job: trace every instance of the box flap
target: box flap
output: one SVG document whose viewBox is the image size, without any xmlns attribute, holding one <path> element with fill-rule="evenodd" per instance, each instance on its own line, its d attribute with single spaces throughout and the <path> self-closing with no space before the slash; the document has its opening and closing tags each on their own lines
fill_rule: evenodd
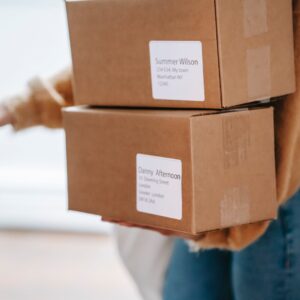
<svg viewBox="0 0 300 300">
<path fill-rule="evenodd" d="M 189 117 L 205 115 L 217 113 L 222 112 L 218 110 L 190 110 L 168 109 L 155 109 L 133 108 L 107 108 L 80 106 L 75 106 L 73 107 L 67 107 L 62 110 L 66 113 L 92 114 L 105 114 L 116 115 L 120 114 L 125 115 L 138 115 L 155 117 L 167 117 L 165 116 L 176 117 L 189 118 Z"/>
</svg>

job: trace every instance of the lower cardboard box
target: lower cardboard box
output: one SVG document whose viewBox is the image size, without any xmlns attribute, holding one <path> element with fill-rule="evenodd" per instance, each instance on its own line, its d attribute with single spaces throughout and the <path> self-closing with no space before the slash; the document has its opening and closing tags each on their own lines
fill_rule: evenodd
<svg viewBox="0 0 300 300">
<path fill-rule="evenodd" d="M 80 107 L 64 109 L 64 122 L 66 133 L 69 209 L 99 215 L 106 218 L 158 229 L 171 230 L 179 235 L 196 236 L 203 232 L 275 218 L 277 209 L 276 198 L 273 114 L 273 108 L 262 108 L 227 111 L 124 109 L 107 109 Z"/>
</svg>

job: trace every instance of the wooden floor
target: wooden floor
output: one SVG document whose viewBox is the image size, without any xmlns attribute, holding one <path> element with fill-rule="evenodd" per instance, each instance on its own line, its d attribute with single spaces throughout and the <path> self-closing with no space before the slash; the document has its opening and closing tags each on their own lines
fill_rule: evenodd
<svg viewBox="0 0 300 300">
<path fill-rule="evenodd" d="M 10 232 L 0 231 L 0 300 L 103 300 L 118 300 L 123 299 L 136 300 L 140 299 L 132 282 L 120 262 L 111 238 L 93 235 L 60 234 L 36 232 Z"/>
</svg>

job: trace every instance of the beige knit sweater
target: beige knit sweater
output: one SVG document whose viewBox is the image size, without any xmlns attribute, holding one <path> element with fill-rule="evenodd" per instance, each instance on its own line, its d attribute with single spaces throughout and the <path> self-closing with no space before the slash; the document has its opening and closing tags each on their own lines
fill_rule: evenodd
<svg viewBox="0 0 300 300">
<path fill-rule="evenodd" d="M 58 128 L 62 126 L 62 121 L 61 108 L 73 104 L 73 98 L 71 82 L 71 68 L 61 73 L 48 81 L 44 81 L 40 79 L 35 79 L 30 82 L 26 93 L 15 97 L 6 102 L 7 109 L 12 113 L 13 121 L 13 126 L 17 130 L 37 125 L 43 125 L 52 128 Z M 275 114 L 276 143 L 277 177 L 277 199 L 279 204 L 283 203 L 299 188 L 300 182 L 300 88 L 295 93 L 276 103 Z M 261 236 L 267 228 L 270 223 L 265 221 L 259 223 L 233 227 L 228 229 L 211 232 L 203 234 L 196 243 L 200 248 L 226 248 L 234 250 L 240 249 L 250 244 Z M 300 84 L 300 0 L 296 0 L 294 10 L 295 46 L 296 64 L 297 86 Z"/>
</svg>

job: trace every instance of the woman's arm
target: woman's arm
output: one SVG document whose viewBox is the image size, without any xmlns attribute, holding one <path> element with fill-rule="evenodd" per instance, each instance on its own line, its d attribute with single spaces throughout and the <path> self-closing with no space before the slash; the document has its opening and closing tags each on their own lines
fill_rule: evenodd
<svg viewBox="0 0 300 300">
<path fill-rule="evenodd" d="M 62 119 L 61 108 L 67 106 L 73 105 L 73 96 L 71 80 L 72 72 L 70 68 L 60 73 L 48 80 L 43 80 L 39 78 L 35 78 L 29 82 L 27 90 L 23 93 L 7 99 L 0 104 L 0 126 L 11 124 L 15 130 L 19 130 L 38 125 L 42 125 L 51 128 L 58 128 L 62 127 Z"/>
<path fill-rule="evenodd" d="M 7 108 L 3 105 L 0 104 L 0 126 L 2 126 L 7 125 L 12 123 L 12 117 L 10 113 Z"/>
</svg>

